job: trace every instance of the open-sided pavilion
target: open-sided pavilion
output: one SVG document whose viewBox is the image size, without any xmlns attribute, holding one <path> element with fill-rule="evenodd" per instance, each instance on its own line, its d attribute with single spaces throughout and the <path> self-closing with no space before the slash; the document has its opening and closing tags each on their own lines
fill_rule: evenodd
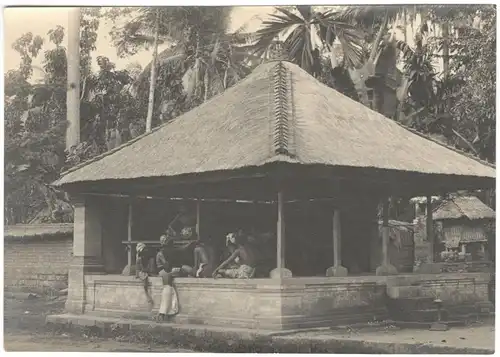
<svg viewBox="0 0 500 357">
<path fill-rule="evenodd" d="M 274 207 L 276 223 L 276 266 L 268 278 L 246 280 L 178 278 L 176 282 L 181 310 L 176 322 L 234 326 L 275 330 L 319 326 L 383 318 L 386 314 L 384 299 L 389 290 L 399 285 L 419 284 L 423 294 L 439 297 L 454 304 L 469 304 L 487 299 L 487 284 L 489 277 L 484 274 L 399 275 L 388 259 L 389 230 L 388 225 L 388 197 L 393 196 L 428 196 L 466 189 L 492 188 L 495 184 L 495 167 L 408 129 L 327 87 L 294 64 L 278 60 L 262 64 L 238 84 L 187 113 L 113 150 L 69 170 L 55 184 L 69 193 L 75 208 L 73 260 L 69 275 L 69 293 L 66 307 L 69 314 L 112 315 L 148 314 L 148 307 L 140 282 L 133 277 L 106 273 L 107 267 L 116 263 L 116 252 L 123 248 L 124 235 L 130 237 L 132 210 L 128 208 L 132 201 L 149 198 L 164 199 L 181 198 L 198 202 L 198 222 L 206 201 L 217 200 L 265 202 Z M 294 277 L 294 272 L 287 268 L 285 216 L 290 202 L 312 200 L 328 200 L 331 213 L 332 262 L 324 277 Z M 342 261 L 342 229 L 344 207 L 352 207 L 355 201 L 360 207 L 384 203 L 382 260 L 374 275 L 351 276 Z M 156 303 L 159 303 L 161 283 L 159 278 L 151 278 Z"/>
</svg>

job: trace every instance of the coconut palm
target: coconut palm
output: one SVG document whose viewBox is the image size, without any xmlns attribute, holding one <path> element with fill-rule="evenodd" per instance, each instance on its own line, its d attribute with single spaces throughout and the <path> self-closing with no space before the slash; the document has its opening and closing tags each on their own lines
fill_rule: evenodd
<svg viewBox="0 0 500 357">
<path fill-rule="evenodd" d="M 248 36 L 245 32 L 245 25 L 233 33 L 227 33 L 229 8 L 205 8 L 187 7 L 183 12 L 183 16 L 178 17 L 177 36 L 172 36 L 172 45 L 158 55 L 157 61 L 159 86 L 163 89 L 158 95 L 156 107 L 159 108 L 161 120 L 167 120 L 219 93 L 237 82 L 250 72 L 251 60 L 246 45 Z M 133 87 L 134 94 L 140 97 L 148 84 L 148 74 L 152 67 L 150 62 L 139 76 Z M 181 105 L 180 96 L 185 98 L 187 107 Z"/>
</svg>

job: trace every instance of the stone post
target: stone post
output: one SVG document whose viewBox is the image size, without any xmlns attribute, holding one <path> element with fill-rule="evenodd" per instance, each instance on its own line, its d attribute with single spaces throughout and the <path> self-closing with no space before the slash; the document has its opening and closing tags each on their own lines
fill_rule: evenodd
<svg viewBox="0 0 500 357">
<path fill-rule="evenodd" d="M 388 199 L 384 199 L 383 204 L 383 214 L 382 237 L 382 260 L 381 265 L 376 270 L 376 275 L 394 275 L 398 273 L 396 268 L 390 263 L 389 254 L 388 247 L 389 249 L 390 240 L 389 233 L 390 235 L 389 218 L 389 203 Z"/>
<path fill-rule="evenodd" d="M 327 269 L 326 274 L 328 276 L 335 276 L 339 277 L 343 276 L 347 276 L 348 272 L 347 268 L 343 267 L 341 259 L 341 223 L 340 210 L 335 208 L 333 215 L 333 221 L 332 219 L 333 227 L 333 235 L 333 266 Z"/>
<path fill-rule="evenodd" d="M 284 278 L 292 276 L 292 272 L 285 267 L 285 233 L 284 210 L 284 195 L 281 190 L 278 194 L 278 208 L 277 231 L 277 268 L 273 269 L 270 274 L 270 278 Z"/>
<path fill-rule="evenodd" d="M 99 205 L 95 198 L 80 196 L 70 198 L 74 209 L 73 255 L 68 270 L 68 295 L 66 303 L 66 312 L 74 314 L 83 314 L 85 310 L 86 293 L 85 290 L 85 274 L 90 273 L 104 274 L 104 267 L 102 263 L 102 237 L 101 214 Z"/>
</svg>

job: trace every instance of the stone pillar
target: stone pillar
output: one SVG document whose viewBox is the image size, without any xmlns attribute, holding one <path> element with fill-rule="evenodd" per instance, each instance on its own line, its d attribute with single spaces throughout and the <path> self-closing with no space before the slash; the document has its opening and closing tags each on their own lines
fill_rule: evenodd
<svg viewBox="0 0 500 357">
<path fill-rule="evenodd" d="M 430 255 L 429 260 L 430 264 L 435 262 L 435 245 L 434 238 L 433 221 L 432 200 L 432 196 L 428 195 L 427 197 L 426 208 L 426 232 L 427 240 L 429 245 L 429 249 Z"/>
<path fill-rule="evenodd" d="M 383 206 L 383 215 L 382 238 L 382 261 L 381 265 L 376 270 L 376 275 L 393 275 L 397 274 L 397 270 L 394 266 L 390 264 L 388 248 L 389 248 L 390 240 L 389 233 L 390 235 L 389 218 L 389 203 L 388 199 L 384 199 Z"/>
<path fill-rule="evenodd" d="M 333 266 L 327 269 L 326 276 L 336 276 L 338 277 L 343 276 L 347 276 L 348 272 L 347 268 L 343 267 L 341 259 L 341 225 L 340 210 L 335 208 L 333 215 L 333 230 Z"/>
<path fill-rule="evenodd" d="M 68 272 L 68 295 L 66 303 L 66 312 L 76 314 L 83 314 L 85 310 L 85 303 L 86 297 L 84 276 L 88 273 L 104 274 L 104 267 L 102 263 L 102 237 L 101 216 L 100 207 L 95 198 L 79 196 L 77 197 L 72 197 L 71 201 L 74 208 L 74 222 L 73 253 Z"/>
<path fill-rule="evenodd" d="M 277 231 L 277 268 L 273 269 L 270 274 L 270 278 L 284 278 L 292 276 L 292 272 L 285 267 L 285 233 L 284 210 L 284 196 L 282 190 L 278 194 L 278 208 Z"/>
</svg>

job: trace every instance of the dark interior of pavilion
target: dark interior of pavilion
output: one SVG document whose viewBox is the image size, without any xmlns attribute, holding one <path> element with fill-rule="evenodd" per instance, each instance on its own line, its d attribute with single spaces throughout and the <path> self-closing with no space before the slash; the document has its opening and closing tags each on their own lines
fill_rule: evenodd
<svg viewBox="0 0 500 357">
<path fill-rule="evenodd" d="M 276 265 L 276 256 L 277 204 L 272 202 L 210 201 L 201 201 L 198 209 L 196 200 L 152 199 L 134 200 L 131 239 L 135 242 L 141 241 L 150 242 L 149 249 L 157 250 L 159 246 L 160 236 L 168 231 L 174 236 L 178 253 L 173 255 L 172 266 L 194 265 L 193 250 L 183 250 L 178 248 L 196 240 L 196 227 L 198 219 L 200 236 L 204 238 L 209 237 L 218 258 L 217 265 L 227 256 L 226 235 L 241 230 L 257 255 L 257 264 L 255 278 L 268 278 L 270 272 Z M 297 277 L 325 276 L 325 272 L 333 263 L 333 221 L 332 217 L 333 203 L 327 200 L 289 202 L 285 204 L 285 266 Z M 364 275 L 374 273 L 378 262 L 373 253 L 375 246 L 381 244 L 375 239 L 378 235 L 377 214 L 377 206 L 364 204 L 356 207 L 347 207 L 342 211 L 341 222 L 341 253 L 343 265 L 348 269 L 350 275 Z M 121 261 L 126 264 L 126 253 Z"/>
</svg>

